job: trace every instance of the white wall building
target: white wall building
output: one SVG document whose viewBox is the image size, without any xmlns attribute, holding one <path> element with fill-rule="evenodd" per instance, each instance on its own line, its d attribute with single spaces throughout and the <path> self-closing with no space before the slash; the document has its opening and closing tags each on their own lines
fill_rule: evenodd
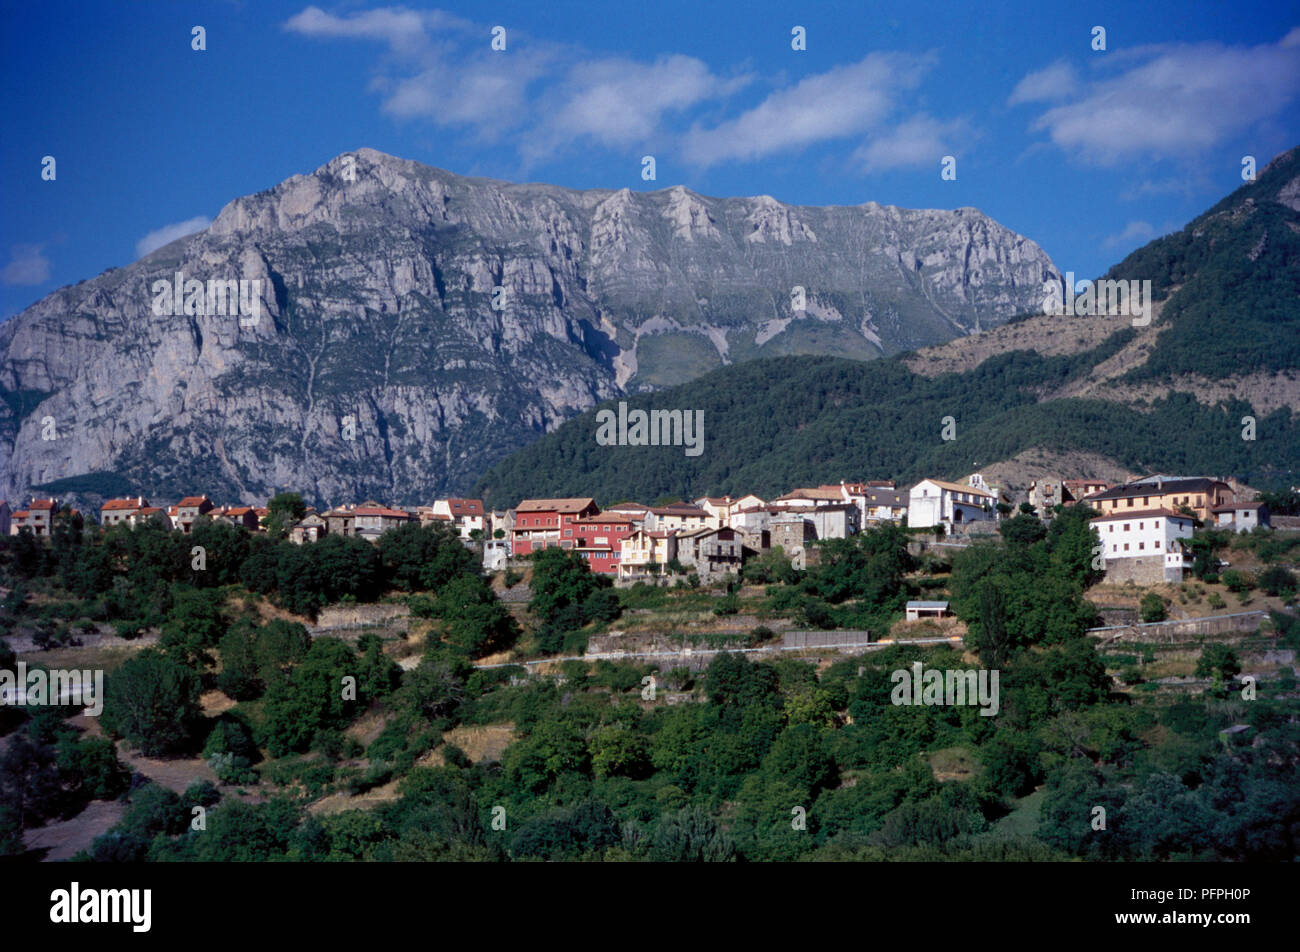
<svg viewBox="0 0 1300 952">
<path fill-rule="evenodd" d="M 942 524 L 949 532 L 953 527 L 973 522 L 995 521 L 998 515 L 995 508 L 996 498 L 992 492 L 974 485 L 964 485 L 933 479 L 924 479 L 910 489 L 908 505 L 908 526 L 912 528 L 929 528 Z"/>
<path fill-rule="evenodd" d="M 1193 537 L 1193 518 L 1167 509 L 1148 509 L 1120 512 L 1095 518 L 1091 522 L 1102 545 L 1102 556 L 1109 581 L 1132 579 L 1140 582 L 1181 581 L 1185 570 L 1190 563 L 1182 541 Z"/>
</svg>

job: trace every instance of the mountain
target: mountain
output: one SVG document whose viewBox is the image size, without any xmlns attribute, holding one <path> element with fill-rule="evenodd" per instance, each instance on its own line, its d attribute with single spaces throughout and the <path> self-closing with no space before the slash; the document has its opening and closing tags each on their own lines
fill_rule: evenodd
<svg viewBox="0 0 1300 952">
<path fill-rule="evenodd" d="M 710 199 L 678 186 L 654 192 L 567 189 L 463 177 L 363 148 L 225 207 L 207 230 L 169 244 L 131 265 L 53 293 L 0 326 L 0 492 L 14 499 L 33 487 L 92 495 L 134 490 L 164 496 L 201 491 L 227 499 L 260 500 L 275 488 L 296 488 L 318 502 L 369 496 L 405 503 L 468 489 L 485 468 L 602 399 L 679 383 L 721 366 L 767 355 L 832 353 L 865 358 L 898 352 L 997 325 L 1041 301 L 1044 282 L 1060 275 L 1040 248 L 973 209 L 913 211 L 870 203 L 852 207 L 797 207 L 767 197 Z M 212 313 L 220 297 L 188 296 L 186 281 L 245 281 L 243 317 Z M 793 311 L 794 287 L 804 288 L 805 310 Z M 159 281 L 178 284 L 175 293 L 155 290 Z"/>
<path fill-rule="evenodd" d="M 601 502 L 748 492 L 770 494 L 842 479 L 895 478 L 904 484 L 926 476 L 958 478 L 979 468 L 1002 485 L 1023 489 L 1036 476 L 1120 478 L 1130 473 L 1157 471 L 1231 475 L 1264 489 L 1294 486 L 1300 473 L 1300 150 L 1293 149 L 1179 232 L 1150 242 L 1111 269 L 1105 279 L 1150 281 L 1155 301 L 1149 326 L 1135 326 L 1131 316 L 1024 316 L 992 330 L 869 364 L 839 359 L 770 360 L 725 368 L 682 386 L 627 400 L 630 409 L 686 409 L 703 412 L 703 452 L 688 458 L 681 447 L 598 445 L 596 411 L 585 413 L 489 471 L 478 488 L 494 506 L 509 505 L 523 496 L 595 495 Z M 944 418 L 953 417 L 956 439 L 942 440 Z"/>
</svg>

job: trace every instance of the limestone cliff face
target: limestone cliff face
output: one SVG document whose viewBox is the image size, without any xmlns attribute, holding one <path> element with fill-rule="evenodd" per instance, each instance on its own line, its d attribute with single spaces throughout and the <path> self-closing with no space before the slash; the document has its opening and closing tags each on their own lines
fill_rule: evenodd
<svg viewBox="0 0 1300 952">
<path fill-rule="evenodd" d="M 41 483 L 89 494 L 133 488 L 158 495 L 203 491 L 230 501 L 264 499 L 272 489 L 297 488 L 320 503 L 366 496 L 409 502 L 467 489 L 487 466 L 603 398 L 684 381 L 722 364 L 758 356 L 809 352 L 868 357 L 945 341 L 1036 308 L 1044 281 L 1060 275 L 1042 250 L 973 209 L 913 211 L 869 203 L 853 207 L 794 207 L 768 197 L 715 199 L 678 187 L 652 192 L 582 190 L 468 178 L 364 149 L 226 206 L 208 230 L 167 245 L 138 262 L 55 292 L 0 327 L 0 494 L 14 500 Z M 210 313 L 211 300 L 157 314 L 155 284 L 179 273 L 196 281 L 260 281 L 259 316 Z M 803 288 L 804 309 L 794 309 L 795 287 Z"/>
</svg>

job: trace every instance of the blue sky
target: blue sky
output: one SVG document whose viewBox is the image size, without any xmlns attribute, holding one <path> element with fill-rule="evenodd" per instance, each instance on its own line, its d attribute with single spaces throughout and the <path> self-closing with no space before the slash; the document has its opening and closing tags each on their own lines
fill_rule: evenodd
<svg viewBox="0 0 1300 952">
<path fill-rule="evenodd" d="M 461 173 L 565 185 L 646 190 L 681 184 L 711 196 L 766 194 L 797 204 L 887 203 L 910 207 L 975 207 L 1040 243 L 1061 269 L 1092 277 L 1151 238 L 1179 227 L 1240 184 L 1242 156 L 1266 160 L 1300 141 L 1300 11 L 1290 3 L 1234 2 L 1062 3 L 747 3 L 498 2 L 436 6 L 259 2 L 5 2 L 0 22 L 5 127 L 0 149 L 0 315 L 10 316 L 51 291 L 137 259 L 143 252 L 205 225 L 229 200 L 312 170 L 342 152 L 366 146 Z M 641 180 L 641 157 L 655 155 L 657 181 Z M 940 179 L 944 155 L 956 157 L 956 181 Z M 793 27 L 806 29 L 806 50 L 791 49 Z M 191 49 L 195 25 L 206 30 L 206 51 Z M 505 51 L 490 49 L 495 26 L 505 27 Z M 41 180 L 46 155 L 56 158 L 56 180 Z M 1095 26 L 1105 27 L 1105 51 L 1092 50 Z"/>
</svg>

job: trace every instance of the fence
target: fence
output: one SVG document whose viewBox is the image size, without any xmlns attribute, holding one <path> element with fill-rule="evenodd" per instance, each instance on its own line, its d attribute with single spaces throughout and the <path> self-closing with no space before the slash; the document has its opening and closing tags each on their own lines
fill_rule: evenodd
<svg viewBox="0 0 1300 952">
<path fill-rule="evenodd" d="M 822 647 L 855 646 L 870 643 L 870 632 L 866 630 L 845 630 L 819 631 L 788 631 L 783 634 L 782 646 L 787 649 Z"/>
<path fill-rule="evenodd" d="M 1114 640 L 1141 640 L 1148 638 L 1163 640 L 1167 637 L 1170 642 L 1179 639 L 1237 631 L 1248 631 L 1256 628 L 1269 616 L 1266 611 L 1254 611 L 1158 622 L 1108 626 L 1090 629 L 1086 633 Z"/>
</svg>

